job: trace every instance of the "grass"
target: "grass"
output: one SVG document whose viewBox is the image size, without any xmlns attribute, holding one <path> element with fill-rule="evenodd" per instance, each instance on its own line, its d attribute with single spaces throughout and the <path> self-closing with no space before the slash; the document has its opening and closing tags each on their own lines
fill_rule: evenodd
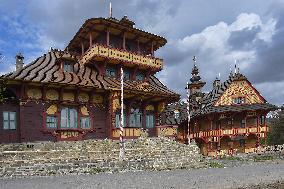
<svg viewBox="0 0 284 189">
<path fill-rule="evenodd" d="M 269 156 L 265 155 L 267 156 L 256 156 L 254 157 L 254 161 L 262 161 L 273 160 L 273 156 Z"/>
<path fill-rule="evenodd" d="M 224 168 L 224 165 L 220 163 L 216 162 L 210 162 L 209 165 L 209 167 L 214 168 Z"/>
</svg>

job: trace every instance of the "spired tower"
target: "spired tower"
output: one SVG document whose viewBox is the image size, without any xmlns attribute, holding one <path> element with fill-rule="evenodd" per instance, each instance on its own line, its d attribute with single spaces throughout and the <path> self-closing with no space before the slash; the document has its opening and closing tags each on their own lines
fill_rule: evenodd
<svg viewBox="0 0 284 189">
<path fill-rule="evenodd" d="M 186 88 L 188 91 L 188 96 L 190 101 L 194 101 L 198 102 L 202 97 L 203 95 L 202 90 L 203 86 L 207 83 L 202 81 L 200 76 L 199 73 L 199 69 L 197 67 L 196 62 L 196 58 L 194 55 L 193 60 L 194 66 L 193 66 L 191 74 L 192 76 L 190 80 L 190 83 L 187 83 L 187 87 Z"/>
</svg>

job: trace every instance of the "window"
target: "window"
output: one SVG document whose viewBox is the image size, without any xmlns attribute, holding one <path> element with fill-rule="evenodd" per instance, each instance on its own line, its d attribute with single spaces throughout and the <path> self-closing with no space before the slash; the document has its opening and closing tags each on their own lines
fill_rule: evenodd
<svg viewBox="0 0 284 189">
<path fill-rule="evenodd" d="M 124 80 L 130 80 L 130 71 L 126 70 L 124 70 Z"/>
<path fill-rule="evenodd" d="M 6 130 L 15 130 L 16 128 L 16 112 L 3 112 L 3 129 Z"/>
<path fill-rule="evenodd" d="M 180 117 L 180 111 L 178 110 L 174 110 L 174 118 L 177 119 Z"/>
<path fill-rule="evenodd" d="M 154 115 L 153 114 L 149 114 L 147 115 L 146 116 L 146 128 L 154 128 L 155 124 Z"/>
<path fill-rule="evenodd" d="M 46 119 L 46 127 L 52 129 L 57 128 L 57 118 L 54 116 L 47 116 Z"/>
<path fill-rule="evenodd" d="M 115 78 L 116 76 L 116 72 L 115 68 L 109 67 L 106 69 L 106 76 Z"/>
<path fill-rule="evenodd" d="M 233 103 L 236 104 L 244 104 L 245 102 L 245 97 L 236 97 L 238 98 L 233 98 Z"/>
<path fill-rule="evenodd" d="M 240 127 L 243 128 L 247 127 L 246 126 L 246 120 L 244 119 L 242 119 L 240 123 Z"/>
<path fill-rule="evenodd" d="M 73 63 L 71 62 L 64 62 L 64 71 L 67 72 L 73 72 L 74 70 Z"/>
<path fill-rule="evenodd" d="M 130 127 L 142 127 L 141 114 L 140 109 L 138 108 L 136 109 L 131 109 L 130 120 Z"/>
<path fill-rule="evenodd" d="M 227 125 L 233 125 L 233 119 L 229 119 L 227 123 Z"/>
<path fill-rule="evenodd" d="M 240 143 L 240 147 L 245 147 L 245 140 L 244 139 L 240 139 L 239 141 Z"/>
<path fill-rule="evenodd" d="M 80 127 L 83 129 L 90 129 L 90 118 L 88 117 L 81 117 L 80 120 Z"/>
<path fill-rule="evenodd" d="M 121 114 L 117 113 L 116 116 L 115 126 L 116 128 L 120 128 L 121 120 Z M 126 127 L 126 114 L 124 114 L 124 127 Z"/>
<path fill-rule="evenodd" d="M 61 111 L 61 128 L 77 128 L 77 111 L 76 109 L 68 108 L 63 108 Z"/>
<path fill-rule="evenodd" d="M 261 115 L 260 118 L 260 123 L 261 125 L 265 124 L 265 116 Z"/>
<path fill-rule="evenodd" d="M 144 79 L 144 75 L 143 74 L 138 72 L 136 75 L 136 80 L 139 81 L 143 81 Z"/>
</svg>

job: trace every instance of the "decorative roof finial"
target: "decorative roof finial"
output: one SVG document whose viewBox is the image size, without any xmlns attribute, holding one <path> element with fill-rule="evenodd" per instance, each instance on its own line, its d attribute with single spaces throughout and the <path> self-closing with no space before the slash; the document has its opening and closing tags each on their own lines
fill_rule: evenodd
<svg viewBox="0 0 284 189">
<path fill-rule="evenodd" d="M 110 18 L 112 18 L 112 3 L 110 1 L 110 5 L 109 8 L 110 10 L 109 9 Z"/>
<path fill-rule="evenodd" d="M 192 59 L 194 63 L 195 66 L 196 64 L 196 56 L 193 56 L 193 59 Z"/>
<path fill-rule="evenodd" d="M 218 75 L 219 79 L 220 79 L 221 76 L 220 71 Z"/>
<path fill-rule="evenodd" d="M 237 72 L 237 60 L 235 58 L 235 75 Z"/>
</svg>

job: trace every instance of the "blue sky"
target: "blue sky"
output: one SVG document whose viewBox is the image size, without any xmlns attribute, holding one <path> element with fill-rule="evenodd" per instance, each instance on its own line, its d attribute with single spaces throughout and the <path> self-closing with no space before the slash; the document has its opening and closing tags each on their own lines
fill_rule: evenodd
<svg viewBox="0 0 284 189">
<path fill-rule="evenodd" d="M 269 102 L 279 105 L 284 104 L 284 61 L 284 0 L 193 0 L 113 0 L 113 15 L 119 19 L 126 15 L 136 23 L 136 27 L 164 36 L 168 41 L 167 45 L 158 51 L 157 55 L 165 60 L 165 69 L 158 74 L 159 78 L 170 88 L 181 94 L 185 97 L 185 83 L 189 81 L 192 64 L 192 56 L 197 56 L 202 79 L 207 82 L 204 91 L 209 91 L 212 87 L 212 83 L 215 77 L 220 73 L 222 82 L 227 79 L 230 69 L 234 67 L 234 62 L 237 58 L 240 69 Z M 86 19 L 94 17 L 108 17 L 109 0 L 84 0 L 80 1 L 70 0 L 44 0 L 40 1 L 34 0 L 25 1 L 19 0 L 0 0 L 0 51 L 5 57 L 0 66 L 0 74 L 14 70 L 14 58 L 17 52 L 24 53 L 26 65 L 44 53 L 51 47 L 63 49 Z"/>
</svg>

